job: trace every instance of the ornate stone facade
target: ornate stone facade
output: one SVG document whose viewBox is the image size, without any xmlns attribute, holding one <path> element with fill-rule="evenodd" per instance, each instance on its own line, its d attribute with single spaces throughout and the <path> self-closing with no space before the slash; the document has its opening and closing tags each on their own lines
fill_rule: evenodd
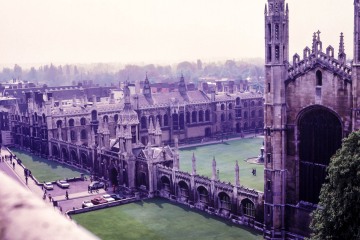
<svg viewBox="0 0 360 240">
<path fill-rule="evenodd" d="M 250 92 L 240 93 L 206 94 L 202 91 L 187 91 L 184 78 L 181 77 L 177 92 L 163 93 L 152 93 L 149 81 L 146 76 L 143 92 L 131 95 L 127 83 L 123 90 L 124 98 L 118 102 L 111 93 L 108 97 L 94 95 L 90 97 L 81 90 L 80 98 L 61 98 L 61 94 L 69 97 L 64 88 L 62 94 L 51 91 L 25 93 L 26 97 L 13 106 L 9 111 L 10 124 L 14 145 L 45 157 L 84 169 L 115 186 L 119 185 L 145 192 L 150 196 L 159 195 L 197 207 L 225 217 L 232 217 L 233 221 L 254 223 L 255 217 L 262 219 L 262 193 L 238 185 L 234 186 L 229 183 L 222 183 L 215 177 L 211 179 L 196 175 L 196 171 L 191 174 L 180 171 L 177 149 L 172 149 L 169 145 L 211 139 L 257 131 L 263 128 L 263 94 Z M 201 191 L 200 195 L 195 193 Z"/>
<path fill-rule="evenodd" d="M 359 0 L 355 0 L 355 26 L 354 59 L 351 66 L 347 63 L 342 32 L 340 38 L 338 56 L 335 57 L 333 46 L 328 46 L 325 50 L 319 31 L 313 34 L 311 48 L 307 47 L 303 50 L 302 60 L 297 53 L 293 56 L 291 65 L 289 61 L 289 9 L 284 0 L 268 0 L 265 10 L 265 46 L 266 50 L 265 59 L 266 84 L 265 97 L 265 168 L 264 211 L 265 235 L 272 239 L 292 239 L 298 236 L 309 236 L 310 214 L 317 206 L 320 189 L 325 179 L 326 171 L 330 158 L 341 145 L 341 139 L 346 136 L 352 131 L 359 129 L 359 116 L 358 111 L 360 103 L 358 97 L 360 90 L 357 83 L 359 69 L 359 12 L 360 8 Z"/>
</svg>

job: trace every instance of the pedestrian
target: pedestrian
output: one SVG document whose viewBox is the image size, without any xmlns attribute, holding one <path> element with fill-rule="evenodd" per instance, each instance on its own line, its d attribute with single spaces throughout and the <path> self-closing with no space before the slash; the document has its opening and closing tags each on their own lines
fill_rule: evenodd
<svg viewBox="0 0 360 240">
<path fill-rule="evenodd" d="M 48 194 L 49 202 L 53 201 L 52 200 L 51 194 Z"/>
<path fill-rule="evenodd" d="M 13 169 L 15 169 L 15 162 L 11 163 L 13 164 Z"/>
<path fill-rule="evenodd" d="M 47 190 L 45 188 L 44 193 L 47 194 Z"/>
<path fill-rule="evenodd" d="M 26 185 L 28 185 L 28 177 L 27 176 L 25 177 Z"/>
<path fill-rule="evenodd" d="M 69 197 L 68 191 L 66 191 L 65 196 L 68 201 Z"/>
<path fill-rule="evenodd" d="M 62 207 L 60 205 L 59 208 L 60 212 L 62 212 Z"/>
</svg>

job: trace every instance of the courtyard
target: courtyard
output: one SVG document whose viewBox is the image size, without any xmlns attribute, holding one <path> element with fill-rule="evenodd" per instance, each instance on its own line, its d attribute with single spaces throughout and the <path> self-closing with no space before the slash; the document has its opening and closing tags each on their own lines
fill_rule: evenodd
<svg viewBox="0 0 360 240">
<path fill-rule="evenodd" d="M 159 199 L 151 199 L 143 201 L 128 204 L 116 207 L 74 215 L 71 216 L 75 221 L 99 237 L 104 240 L 109 239 L 183 239 L 242 239 L 247 240 L 258 239 L 262 239 L 262 233 L 257 232 L 247 228 L 236 226 L 230 222 L 226 222 L 221 219 L 202 212 L 194 211 L 186 206 L 174 204 L 165 200 Z"/>
<path fill-rule="evenodd" d="M 263 165 L 248 163 L 246 160 L 260 155 L 260 149 L 263 143 L 263 137 L 259 136 L 260 137 L 255 137 L 224 141 L 207 145 L 181 148 L 179 152 L 180 156 L 180 171 L 192 172 L 192 155 L 195 154 L 196 162 L 197 174 L 212 177 L 212 162 L 214 156 L 217 164 L 216 168 L 219 170 L 219 177 L 221 181 L 235 183 L 235 163 L 238 159 L 240 178 L 240 184 L 246 187 L 262 191 L 264 190 L 264 167 Z M 256 169 L 256 177 L 252 173 L 252 169 Z"/>
<path fill-rule="evenodd" d="M 80 177 L 80 174 L 86 174 L 86 172 L 78 169 L 74 167 L 60 163 L 56 161 L 46 159 L 33 155 L 28 152 L 23 151 L 15 148 L 11 148 L 11 150 L 22 162 L 26 167 L 31 170 L 33 177 L 34 175 L 39 182 L 52 182 L 61 179 Z"/>
</svg>

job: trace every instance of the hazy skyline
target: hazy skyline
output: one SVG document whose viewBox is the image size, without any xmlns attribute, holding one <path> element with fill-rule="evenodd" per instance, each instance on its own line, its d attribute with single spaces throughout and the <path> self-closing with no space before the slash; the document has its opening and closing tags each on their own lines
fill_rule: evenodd
<svg viewBox="0 0 360 240">
<path fill-rule="evenodd" d="M 264 58 L 264 8 L 266 0 L 151 0 L 16 0 L 7 1 L 0 0 L 0 27 L 1 31 L 0 48 L 0 64 L 12 67 L 16 63 L 22 65 L 30 63 L 38 64 L 90 63 L 107 62 L 130 63 L 171 63 L 181 61 L 195 61 L 199 59 L 205 62 L 230 59 L 237 60 L 245 58 Z M 345 34 L 345 47 L 348 58 L 353 58 L 353 1 L 323 0 L 288 0 L 290 12 L 290 60 L 296 52 L 301 55 L 303 49 L 311 44 L 313 32 L 320 30 L 324 49 L 329 45 L 333 45 L 337 56 L 340 32 Z"/>
</svg>

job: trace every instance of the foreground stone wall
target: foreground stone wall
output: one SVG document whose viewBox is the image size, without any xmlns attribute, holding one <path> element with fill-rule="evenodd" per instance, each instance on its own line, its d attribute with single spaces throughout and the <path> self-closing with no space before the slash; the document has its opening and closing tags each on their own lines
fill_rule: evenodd
<svg viewBox="0 0 360 240">
<path fill-rule="evenodd" d="M 29 191 L 24 188 L 4 174 L 0 172 L 1 191 L 0 192 L 0 240 L 22 240 L 24 239 L 31 240 L 35 239 L 40 240 L 46 240 L 50 239 L 55 240 L 61 240 L 65 239 L 69 240 L 74 239 L 78 239 L 97 240 L 98 238 L 86 230 L 78 226 L 73 222 L 67 219 Z"/>
</svg>

